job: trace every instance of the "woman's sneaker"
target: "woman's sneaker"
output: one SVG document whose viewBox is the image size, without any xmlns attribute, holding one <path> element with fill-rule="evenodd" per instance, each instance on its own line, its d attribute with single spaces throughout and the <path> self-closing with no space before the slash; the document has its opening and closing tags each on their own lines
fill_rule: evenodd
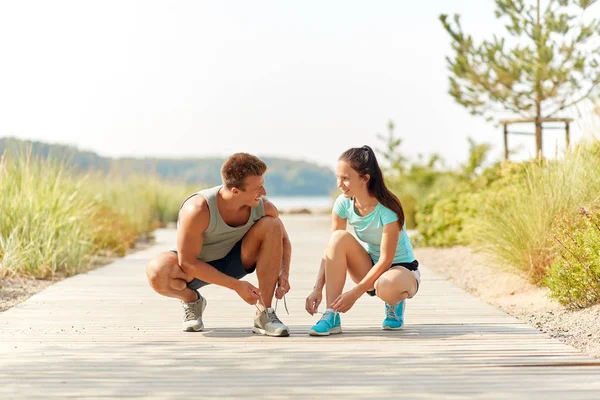
<svg viewBox="0 0 600 400">
<path fill-rule="evenodd" d="M 256 314 L 254 322 L 253 332 L 259 334 L 270 336 L 282 337 L 289 336 L 289 331 L 288 327 L 279 320 L 273 308 L 266 308 L 261 312 Z"/>
<path fill-rule="evenodd" d="M 398 330 L 403 328 L 404 322 L 404 312 L 406 304 L 405 300 L 401 301 L 401 302 L 394 306 L 385 303 L 385 314 L 386 316 L 382 324 L 382 328 L 386 330 Z"/>
<path fill-rule="evenodd" d="M 342 333 L 341 322 L 339 313 L 334 311 L 328 308 L 323 314 L 322 318 L 309 330 L 309 335 L 314 336 L 325 336 L 333 334 L 338 334 Z"/>
<path fill-rule="evenodd" d="M 202 316 L 203 312 L 207 305 L 207 301 L 198 293 L 198 300 L 190 303 L 182 302 L 182 304 L 184 311 L 184 320 L 182 326 L 183 331 L 190 332 L 197 332 L 202 331 L 204 327 L 203 325 Z"/>
</svg>

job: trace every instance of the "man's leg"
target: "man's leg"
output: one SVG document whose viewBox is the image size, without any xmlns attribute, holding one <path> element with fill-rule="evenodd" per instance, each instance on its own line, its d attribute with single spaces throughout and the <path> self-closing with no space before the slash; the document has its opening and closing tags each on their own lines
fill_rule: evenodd
<svg viewBox="0 0 600 400">
<path fill-rule="evenodd" d="M 165 296 L 179 299 L 185 302 L 192 302 L 198 300 L 197 292 L 187 287 L 188 278 L 179 265 L 177 255 L 172 252 L 163 252 L 155 257 L 148 265 L 146 271 L 147 277 L 151 287 L 158 293 Z"/>
<path fill-rule="evenodd" d="M 242 240 L 241 257 L 244 267 L 248 269 L 255 265 L 260 290 L 264 307 L 269 308 L 272 304 L 272 299 L 274 294 L 282 263 L 283 253 L 283 228 L 279 219 L 270 217 L 263 217 L 249 230 Z"/>
<path fill-rule="evenodd" d="M 247 269 L 256 264 L 257 277 L 262 298 L 260 310 L 255 317 L 253 332 L 271 336 L 289 336 L 289 328 L 280 321 L 271 305 L 283 258 L 283 227 L 279 219 L 270 217 L 263 217 L 255 224 L 245 236 L 242 242 L 241 257 L 243 266 Z"/>
<path fill-rule="evenodd" d="M 183 271 L 179 265 L 177 255 L 172 252 L 163 252 L 154 258 L 147 267 L 146 274 L 151 287 L 159 294 L 181 300 L 185 315 L 182 327 L 184 331 L 199 331 L 203 330 L 202 314 L 206 306 L 207 302 L 198 292 L 187 287 L 187 282 L 191 280 Z"/>
</svg>

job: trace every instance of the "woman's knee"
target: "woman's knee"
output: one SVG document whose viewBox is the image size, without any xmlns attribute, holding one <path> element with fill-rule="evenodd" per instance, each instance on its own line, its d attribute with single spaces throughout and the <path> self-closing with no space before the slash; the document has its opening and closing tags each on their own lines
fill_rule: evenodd
<svg viewBox="0 0 600 400">
<path fill-rule="evenodd" d="M 378 278 L 375 282 L 374 285 L 375 289 L 378 294 L 385 293 L 387 293 L 393 290 L 393 282 L 384 274 Z"/>
<path fill-rule="evenodd" d="M 348 232 L 340 230 L 336 231 L 332 232 L 327 248 L 326 254 L 328 258 L 332 258 L 342 256 L 345 252 L 344 248 L 346 247 Z"/>
<path fill-rule="evenodd" d="M 399 302 L 410 296 L 412 290 L 412 277 L 404 273 L 398 273 L 398 271 L 388 271 L 380 276 L 375 282 L 374 286 L 376 290 L 377 296 L 386 302 L 392 304 Z"/>
<path fill-rule="evenodd" d="M 331 247 L 338 247 L 343 244 L 351 237 L 350 233 L 344 230 L 337 230 L 333 232 L 332 233 L 330 238 L 329 245 Z"/>
<path fill-rule="evenodd" d="M 384 274 L 376 280 L 374 285 L 376 292 L 377 296 L 387 303 L 396 303 L 401 296 L 402 296 L 405 291 L 400 285 L 392 279 Z"/>
</svg>

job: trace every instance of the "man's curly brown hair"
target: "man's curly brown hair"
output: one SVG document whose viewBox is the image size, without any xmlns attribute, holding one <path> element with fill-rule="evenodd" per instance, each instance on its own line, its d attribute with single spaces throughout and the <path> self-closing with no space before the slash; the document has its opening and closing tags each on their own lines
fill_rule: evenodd
<svg viewBox="0 0 600 400">
<path fill-rule="evenodd" d="M 228 189 L 237 188 L 244 191 L 245 185 L 244 179 L 249 176 L 263 176 L 267 171 L 267 165 L 257 157 L 247 153 L 235 153 L 228 158 L 224 163 L 221 169 L 221 174 L 224 186 Z"/>
</svg>

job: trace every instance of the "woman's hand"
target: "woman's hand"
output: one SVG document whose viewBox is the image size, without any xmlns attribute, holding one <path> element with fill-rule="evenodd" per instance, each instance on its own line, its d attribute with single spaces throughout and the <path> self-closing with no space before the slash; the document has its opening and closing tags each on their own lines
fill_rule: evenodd
<svg viewBox="0 0 600 400">
<path fill-rule="evenodd" d="M 305 308 L 307 312 L 311 315 L 314 315 L 317 311 L 320 304 L 322 300 L 322 290 L 314 289 L 312 293 L 306 298 L 306 303 Z"/>
<path fill-rule="evenodd" d="M 333 303 L 331 307 L 334 310 L 341 313 L 344 313 L 350 310 L 362 293 L 360 293 L 355 288 L 341 294 Z"/>
</svg>

